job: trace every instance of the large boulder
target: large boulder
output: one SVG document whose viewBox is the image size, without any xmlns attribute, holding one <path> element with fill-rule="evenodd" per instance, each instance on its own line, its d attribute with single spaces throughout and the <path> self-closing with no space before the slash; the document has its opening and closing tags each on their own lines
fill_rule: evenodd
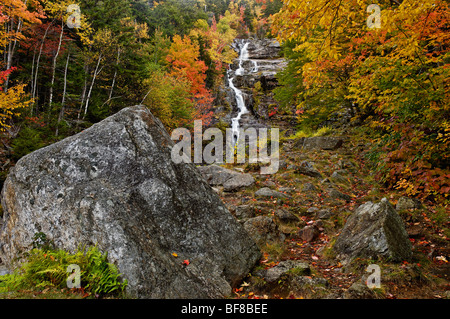
<svg viewBox="0 0 450 319">
<path fill-rule="evenodd" d="M 4 212 L 4 224 L 0 232 L 0 258 L 11 268 L 16 257 L 31 247 L 34 233 L 43 232 L 58 248 L 74 251 L 81 245 L 98 245 L 99 249 L 108 253 L 109 260 L 117 265 L 119 271 L 128 282 L 127 293 L 142 298 L 219 298 L 229 295 L 232 289 L 251 269 L 261 256 L 259 249 L 242 226 L 236 221 L 193 164 L 171 162 L 171 149 L 174 145 L 161 123 L 143 106 L 135 106 L 125 109 L 76 135 L 34 152 L 22 158 L 10 172 L 3 188 L 2 201 Z"/>
<path fill-rule="evenodd" d="M 381 202 L 377 203 L 368 202 L 358 207 L 352 215 L 348 219 L 333 248 L 336 253 L 338 258 L 345 264 L 358 257 L 375 259 L 380 257 L 395 261 L 409 260 L 412 256 L 412 247 L 407 234 L 403 221 L 394 208 L 384 197 Z"/>
</svg>

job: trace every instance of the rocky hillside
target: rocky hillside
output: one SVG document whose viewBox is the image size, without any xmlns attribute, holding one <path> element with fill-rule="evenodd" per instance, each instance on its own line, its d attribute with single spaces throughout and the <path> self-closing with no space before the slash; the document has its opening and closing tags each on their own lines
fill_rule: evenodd
<svg viewBox="0 0 450 319">
<path fill-rule="evenodd" d="M 366 141 L 360 136 L 335 132 L 338 136 L 297 140 L 285 140 L 281 154 L 280 170 L 274 175 L 260 175 L 258 168 L 250 165 L 228 166 L 232 172 L 222 169 L 199 168 L 233 214 L 244 226 L 258 244 L 264 256 L 260 263 L 235 291 L 235 297 L 243 298 L 449 298 L 449 265 L 448 212 L 442 207 L 408 198 L 384 190 L 377 182 L 364 160 L 364 154 L 367 149 Z M 216 181 L 226 174 L 250 174 L 256 181 L 250 186 L 227 188 Z M 381 273 L 381 288 L 372 290 L 367 287 L 366 281 L 371 272 L 365 272 L 370 264 L 379 265 Z M 374 218 L 355 218 L 363 212 Z M 374 240 L 373 246 L 367 241 Z"/>
<path fill-rule="evenodd" d="M 279 127 L 282 135 L 279 172 L 272 175 L 260 175 L 258 165 L 232 165 L 199 167 L 205 178 L 220 196 L 229 209 L 251 234 L 265 255 L 260 264 L 234 293 L 241 298 L 263 297 L 322 298 L 449 298 L 449 263 L 450 251 L 449 212 L 447 207 L 402 196 L 398 193 L 384 189 L 378 182 L 366 161 L 366 155 L 372 144 L 358 127 L 350 127 L 345 113 L 333 122 L 334 129 L 328 131 L 326 136 L 295 138 L 295 116 L 277 111 L 277 103 L 273 97 L 273 90 L 277 85 L 276 73 L 286 65 L 280 54 L 280 46 L 271 40 L 249 40 L 247 61 L 243 63 L 245 71 L 236 77 L 235 86 L 242 90 L 249 113 L 242 116 L 241 127 Z M 373 264 L 380 266 L 381 288 L 372 290 L 367 287 L 366 280 L 370 273 L 368 266 Z M 217 117 L 228 119 L 237 112 L 231 90 L 225 89 L 224 105 L 229 103 L 231 112 Z M 249 180 L 256 181 L 248 187 Z M 239 179 L 247 182 L 239 184 Z M 232 70 L 238 67 L 236 62 Z"/>
</svg>

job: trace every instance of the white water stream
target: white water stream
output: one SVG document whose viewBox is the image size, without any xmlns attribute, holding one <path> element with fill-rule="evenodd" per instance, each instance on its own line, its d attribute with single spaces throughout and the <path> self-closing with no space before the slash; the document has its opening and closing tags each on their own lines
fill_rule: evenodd
<svg viewBox="0 0 450 319">
<path fill-rule="evenodd" d="M 230 70 L 228 73 L 228 77 L 229 87 L 234 91 L 238 110 L 237 116 L 231 120 L 232 122 L 232 128 L 234 144 L 236 144 L 238 140 L 239 136 L 239 122 L 243 114 L 245 114 L 249 112 L 245 105 L 244 99 L 242 93 L 242 91 L 236 88 L 233 82 L 236 76 L 243 76 L 244 72 L 243 62 L 248 60 L 248 48 L 249 42 L 244 43 L 246 44 L 240 45 L 239 66 L 235 72 L 235 76 L 232 78 Z M 256 61 L 253 61 L 253 65 L 252 72 L 258 72 L 258 66 Z"/>
</svg>

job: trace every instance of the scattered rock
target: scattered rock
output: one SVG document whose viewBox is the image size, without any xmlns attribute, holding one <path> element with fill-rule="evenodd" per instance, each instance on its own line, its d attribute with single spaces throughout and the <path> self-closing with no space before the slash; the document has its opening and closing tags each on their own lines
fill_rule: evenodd
<svg viewBox="0 0 450 319">
<path fill-rule="evenodd" d="M 255 212 L 254 211 L 254 207 L 249 205 L 239 205 L 241 206 L 237 206 L 235 210 L 235 214 L 236 218 L 241 219 L 246 219 L 254 217 Z"/>
<path fill-rule="evenodd" d="M 304 241 L 310 242 L 318 238 L 318 237 L 320 233 L 316 225 L 308 225 L 298 231 L 297 236 L 303 240 Z"/>
<path fill-rule="evenodd" d="M 231 192 L 237 191 L 242 188 L 244 187 L 248 187 L 254 184 L 255 180 L 252 175 L 248 174 L 238 174 L 240 175 L 236 175 L 229 179 L 224 183 L 223 184 L 224 191 Z"/>
<path fill-rule="evenodd" d="M 343 139 L 339 137 L 327 136 L 320 136 L 316 137 L 308 137 L 299 139 L 294 145 L 293 147 L 298 149 L 305 150 L 312 150 L 316 149 L 325 150 L 335 150 L 339 148 L 343 145 Z"/>
<path fill-rule="evenodd" d="M 323 209 L 319 210 L 316 214 L 316 218 L 321 219 L 327 219 L 331 217 L 332 216 L 332 212 L 330 210 L 326 209 Z"/>
<path fill-rule="evenodd" d="M 255 196 L 258 197 L 266 197 L 271 198 L 269 197 L 278 198 L 289 198 L 292 196 L 276 191 L 269 189 L 271 188 L 265 187 L 264 187 L 255 192 Z"/>
<path fill-rule="evenodd" d="M 207 181 L 209 185 L 213 186 L 222 185 L 228 180 L 241 173 L 235 171 L 224 168 L 215 164 L 211 164 L 213 165 L 199 166 L 197 168 L 200 172 L 205 180 Z"/>
<path fill-rule="evenodd" d="M 328 189 L 328 195 L 332 198 L 339 199 L 347 201 L 347 202 L 351 200 L 351 198 L 350 196 L 339 191 L 333 188 L 329 188 L 331 189 Z"/>
<path fill-rule="evenodd" d="M 299 221 L 299 218 L 294 215 L 291 213 L 283 209 L 279 209 L 275 211 L 275 216 L 283 223 L 294 223 Z"/>
<path fill-rule="evenodd" d="M 284 160 L 279 160 L 279 167 L 280 171 L 282 169 L 286 169 L 288 167 L 288 163 Z"/>
<path fill-rule="evenodd" d="M 11 270 L 10 272 L 9 270 L 5 265 L 1 265 L 0 263 L 0 276 L 7 275 L 7 274 L 11 274 Z"/>
<path fill-rule="evenodd" d="M 362 283 L 359 280 L 355 282 L 344 292 L 343 297 L 345 299 L 373 299 L 375 298 L 375 294 L 372 290 L 368 288 L 366 284 Z"/>
<path fill-rule="evenodd" d="M 273 267 L 266 270 L 263 276 L 267 283 L 276 283 L 281 279 L 283 275 L 290 273 L 296 276 L 303 276 L 310 275 L 311 271 L 310 267 L 307 263 L 299 261 L 293 260 L 285 260 L 287 261 L 282 261 L 277 265 Z"/>
<path fill-rule="evenodd" d="M 318 178 L 322 178 L 322 176 L 320 172 L 315 168 L 313 166 L 310 162 L 306 161 L 302 161 L 295 171 L 295 173 L 306 175 L 312 177 Z"/>
<path fill-rule="evenodd" d="M 285 193 L 291 193 L 295 190 L 293 188 L 287 187 L 282 187 L 278 188 L 278 191 Z"/>
<path fill-rule="evenodd" d="M 313 214 L 317 212 L 319 209 L 316 207 L 312 207 L 308 208 L 306 212 L 309 214 Z"/>
<path fill-rule="evenodd" d="M 340 159 L 337 163 L 337 167 L 340 169 L 349 169 L 350 171 L 354 171 L 356 168 L 354 164 L 352 162 Z"/>
<path fill-rule="evenodd" d="M 271 180 L 265 180 L 267 181 L 263 181 L 262 184 L 267 187 L 275 187 L 277 186 L 276 183 Z"/>
<path fill-rule="evenodd" d="M 302 191 L 307 192 L 314 191 L 318 191 L 318 189 L 311 183 L 305 183 L 303 186 L 303 187 Z"/>
<path fill-rule="evenodd" d="M 422 208 L 422 203 L 417 199 L 405 197 L 400 197 L 397 203 L 396 208 L 397 211 L 409 209 L 418 209 Z"/>
<path fill-rule="evenodd" d="M 385 197 L 382 201 L 376 204 L 368 202 L 358 207 L 352 215 L 348 219 L 333 248 L 342 263 L 347 263 L 357 257 L 374 259 L 380 257 L 386 257 L 393 261 L 409 260 L 412 256 L 411 245 L 403 222 L 398 214 Z"/>
<path fill-rule="evenodd" d="M 332 175 L 330 177 L 331 181 L 338 183 L 349 183 L 349 180 L 340 174 L 336 171 L 334 171 Z"/>
<path fill-rule="evenodd" d="M 171 149 L 174 144 L 160 121 L 153 116 L 145 106 L 135 106 L 124 109 L 78 134 L 36 151 L 20 159 L 10 171 L 3 188 L 2 203 L 5 224 L 0 232 L 0 257 L 9 269 L 20 253 L 32 248 L 33 236 L 38 232 L 42 232 L 60 249 L 74 251 L 81 245 L 97 245 L 101 251 L 107 253 L 109 261 L 115 264 L 124 279 L 128 280 L 127 294 L 142 298 L 221 298 L 230 294 L 233 286 L 240 282 L 261 257 L 258 247 L 245 230 L 230 213 L 193 164 L 187 163 L 176 164 L 171 159 Z M 183 259 L 189 259 L 189 265 L 182 265 Z M 178 254 L 178 259 L 173 256 L 174 252 Z"/>
<path fill-rule="evenodd" d="M 202 166 L 196 167 L 200 172 L 209 185 L 213 186 L 217 186 L 222 185 L 224 191 L 230 192 L 237 191 L 243 187 L 248 187 L 254 184 L 255 180 L 251 174 L 238 172 L 233 170 L 227 169 L 218 165 L 212 164 L 213 165 Z"/>
<path fill-rule="evenodd" d="M 315 290 L 319 289 L 324 290 L 328 288 L 329 286 L 329 282 L 325 278 L 321 278 L 306 276 L 295 276 L 291 281 L 291 289 L 297 290 L 299 291 L 303 291 L 306 289 L 310 290 Z"/>
<path fill-rule="evenodd" d="M 409 227 L 408 226 L 407 232 L 409 237 L 412 238 L 418 238 L 422 237 L 424 233 L 423 232 L 423 226 L 419 225 L 413 225 Z"/>
<path fill-rule="evenodd" d="M 264 247 L 268 243 L 280 242 L 284 242 L 285 238 L 285 235 L 281 233 L 278 227 L 274 221 L 270 218 L 266 216 L 258 216 L 253 218 L 248 219 L 244 224 L 244 228 L 253 239 L 260 247 Z"/>
</svg>

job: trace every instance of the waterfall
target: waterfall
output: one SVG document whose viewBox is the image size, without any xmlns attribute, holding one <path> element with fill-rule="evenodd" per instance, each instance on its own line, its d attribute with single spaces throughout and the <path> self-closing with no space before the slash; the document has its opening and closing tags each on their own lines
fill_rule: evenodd
<svg viewBox="0 0 450 319">
<path fill-rule="evenodd" d="M 249 112 L 245 105 L 244 99 L 242 93 L 242 91 L 235 87 L 233 82 L 236 76 L 242 76 L 245 70 L 243 66 L 244 61 L 248 60 L 248 49 L 249 42 L 244 42 L 246 43 L 240 45 L 239 66 L 235 72 L 233 77 L 230 69 L 228 72 L 228 79 L 229 87 L 234 91 L 238 110 L 237 116 L 231 120 L 233 136 L 233 143 L 236 144 L 238 140 L 239 136 L 239 122 L 243 114 L 245 114 Z M 257 65 L 254 61 L 254 66 L 251 72 L 257 72 Z"/>
</svg>

